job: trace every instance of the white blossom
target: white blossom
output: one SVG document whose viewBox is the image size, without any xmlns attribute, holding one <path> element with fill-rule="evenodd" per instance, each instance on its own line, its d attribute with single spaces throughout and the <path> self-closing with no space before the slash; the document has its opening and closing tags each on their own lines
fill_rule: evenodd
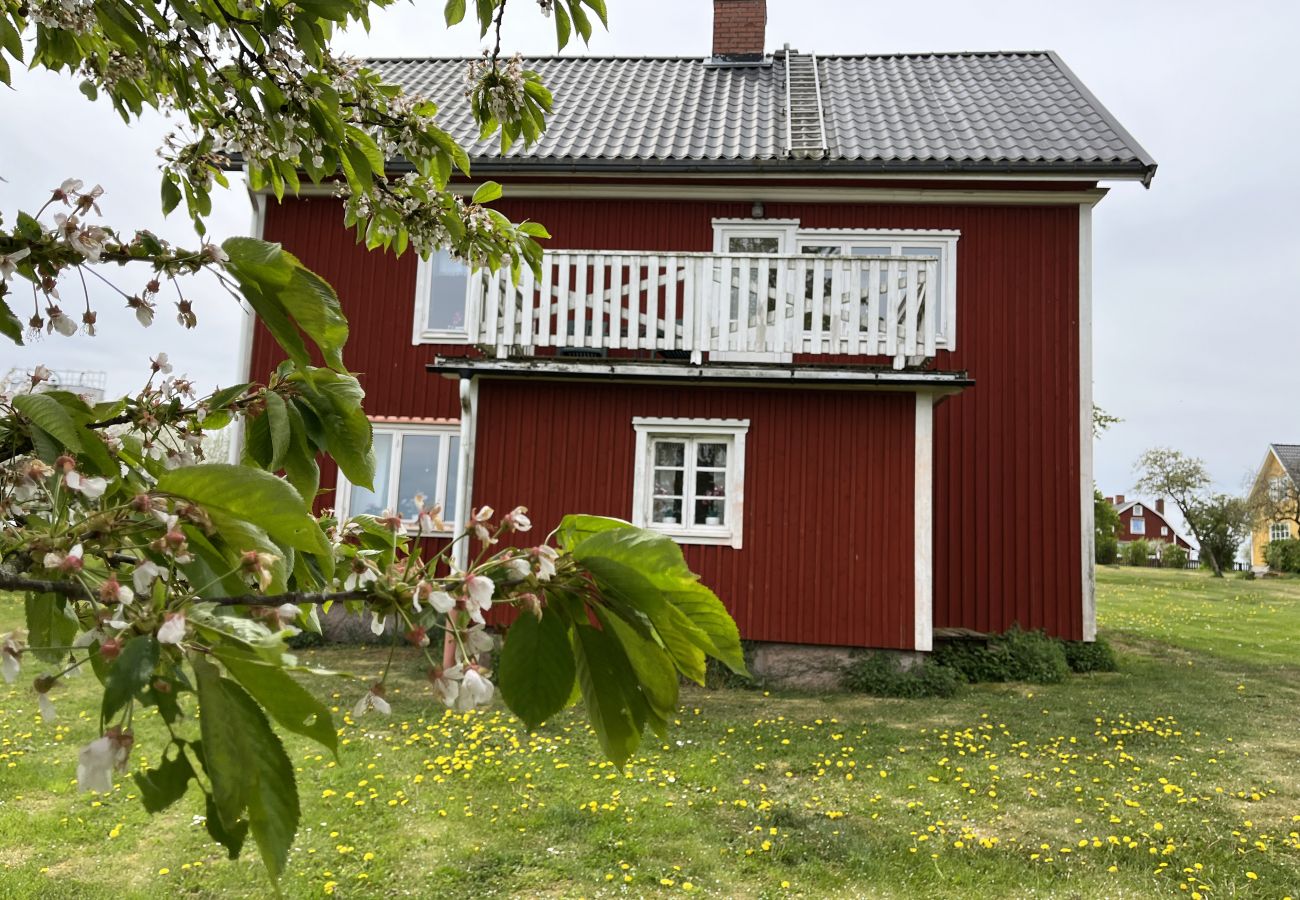
<svg viewBox="0 0 1300 900">
<path fill-rule="evenodd" d="M 132 575 L 133 586 L 136 594 L 144 595 L 148 594 L 155 579 L 163 576 L 163 570 L 151 561 L 146 560 L 137 565 Z"/>
<path fill-rule="evenodd" d="M 378 636 L 383 634 L 387 626 L 387 616 L 382 617 L 378 612 L 371 610 L 372 619 L 370 626 L 372 633 Z"/>
<path fill-rule="evenodd" d="M 57 719 L 57 713 L 54 704 L 49 698 L 47 693 L 38 693 L 38 705 L 40 713 L 44 722 L 51 723 Z"/>
<path fill-rule="evenodd" d="M 450 677 L 447 672 L 441 669 L 434 669 L 429 672 L 429 677 L 435 698 L 449 708 L 454 707 L 458 697 L 460 686 L 458 681 Z"/>
<path fill-rule="evenodd" d="M 525 532 L 530 530 L 532 526 L 531 519 L 526 515 L 527 511 L 526 507 L 519 506 L 506 515 L 503 521 L 511 530 L 519 532 Z"/>
<path fill-rule="evenodd" d="M 133 741 L 129 733 L 123 733 L 111 728 L 105 735 L 91 742 L 80 750 L 77 771 L 78 788 L 81 792 L 94 791 L 107 794 L 113 789 L 113 772 L 124 772 Z"/>
<path fill-rule="evenodd" d="M 382 694 L 382 686 L 376 685 L 366 692 L 354 706 L 352 713 L 354 719 L 359 718 L 369 710 L 373 709 L 383 715 L 390 715 L 391 707 Z"/>
<path fill-rule="evenodd" d="M 494 695 L 494 686 L 477 664 L 472 663 L 465 665 L 457 665 L 445 673 L 447 678 L 461 682 L 455 702 L 455 708 L 462 711 L 471 710 L 489 703 Z"/>
<path fill-rule="evenodd" d="M 184 612 L 165 613 L 164 623 L 159 628 L 156 635 L 158 643 L 178 645 L 183 641 L 186 631 L 186 618 Z"/>
<path fill-rule="evenodd" d="M 20 660 L 24 645 L 23 638 L 21 632 L 15 631 L 4 634 L 0 642 L 0 673 L 7 683 L 14 683 L 20 673 Z"/>
<path fill-rule="evenodd" d="M 64 479 L 67 486 L 71 489 L 79 492 L 89 499 L 97 499 L 105 493 L 107 486 L 106 478 L 99 476 L 85 476 L 73 468 L 65 473 Z"/>
<path fill-rule="evenodd" d="M 31 252 L 30 248 L 24 248 L 5 255 L 0 255 L 0 282 L 6 282 L 16 273 L 16 263 L 28 256 Z"/>
<path fill-rule="evenodd" d="M 470 575 L 465 580 L 463 597 L 466 609 L 469 613 L 472 620 L 479 624 L 485 624 L 483 613 L 491 609 L 495 585 L 491 579 L 481 575 Z"/>
<path fill-rule="evenodd" d="M 558 557 L 558 552 L 552 547 L 544 545 L 533 548 L 532 552 L 536 563 L 537 571 L 537 577 L 539 581 L 549 581 L 556 573 L 556 567 L 555 562 Z"/>
</svg>

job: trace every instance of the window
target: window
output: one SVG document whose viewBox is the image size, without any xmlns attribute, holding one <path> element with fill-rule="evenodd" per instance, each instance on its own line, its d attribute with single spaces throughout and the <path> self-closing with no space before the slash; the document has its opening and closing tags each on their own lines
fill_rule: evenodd
<svg viewBox="0 0 1300 900">
<path fill-rule="evenodd" d="M 1271 524 L 1269 535 L 1270 541 L 1289 540 L 1291 536 L 1289 526 L 1285 521 Z"/>
<path fill-rule="evenodd" d="M 1137 504 L 1133 507 L 1132 516 L 1135 517 L 1142 518 L 1144 514 L 1144 510 L 1141 504 Z"/>
<path fill-rule="evenodd" d="M 1140 518 L 1132 518 L 1130 521 L 1130 533 L 1134 535 L 1145 535 L 1145 520 Z"/>
<path fill-rule="evenodd" d="M 1288 489 L 1287 485 L 1288 479 L 1286 476 L 1276 476 L 1269 479 L 1268 495 L 1271 502 L 1277 503 L 1282 501 L 1287 498 Z"/>
<path fill-rule="evenodd" d="M 1162 537 L 1167 537 L 1169 534 L 1169 530 L 1167 526 L 1161 526 L 1161 530 L 1160 532 Z"/>
<path fill-rule="evenodd" d="M 636 458 L 632 523 L 671 535 L 681 543 L 722 544 L 740 549 L 742 542 L 745 437 L 750 423 L 744 420 L 653 419 L 633 418 L 636 435 Z"/>
<path fill-rule="evenodd" d="M 894 256 L 938 259 L 937 282 L 929 296 L 936 298 L 936 346 L 942 349 L 955 349 L 956 325 L 956 271 L 958 231 L 878 229 L 851 230 L 799 228 L 799 220 L 714 219 L 714 252 L 719 253 L 792 253 L 821 255 Z M 826 291 L 830 291 L 832 274 L 826 272 Z M 768 273 L 775 290 L 775 271 Z M 886 273 L 882 271 L 882 289 L 886 288 Z M 812 273 L 807 273 L 808 289 L 810 294 Z M 811 322 L 806 320 L 805 327 L 811 327 Z M 751 290 L 751 299 L 757 293 Z"/>
<path fill-rule="evenodd" d="M 445 250 L 439 250 L 427 260 L 421 259 L 418 264 L 416 284 L 414 343 L 453 343 L 464 342 L 467 336 L 465 319 L 469 269 L 465 263 L 454 258 Z"/>
<path fill-rule="evenodd" d="M 409 528 L 414 528 L 418 512 L 415 500 L 417 494 L 423 494 L 426 506 L 442 505 L 442 517 L 450 523 L 456 520 L 455 497 L 458 474 L 460 433 L 457 425 L 420 425 L 416 424 L 388 425 L 375 423 L 373 443 L 376 460 L 374 491 L 352 484 L 340 473 L 337 491 L 338 516 L 380 515 L 389 510 L 397 510 Z"/>
</svg>

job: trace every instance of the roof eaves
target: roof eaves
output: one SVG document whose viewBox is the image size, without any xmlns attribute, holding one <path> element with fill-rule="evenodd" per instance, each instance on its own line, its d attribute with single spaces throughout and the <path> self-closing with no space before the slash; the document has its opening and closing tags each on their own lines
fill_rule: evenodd
<svg viewBox="0 0 1300 900">
<path fill-rule="evenodd" d="M 1046 54 L 1081 95 L 1098 113 L 1125 143 L 1144 167 L 1143 186 L 1149 188 L 1157 169 L 1155 160 L 1136 139 L 1115 117 L 1109 110 L 1084 84 L 1066 64 L 1056 52 L 1049 50 Z"/>
</svg>

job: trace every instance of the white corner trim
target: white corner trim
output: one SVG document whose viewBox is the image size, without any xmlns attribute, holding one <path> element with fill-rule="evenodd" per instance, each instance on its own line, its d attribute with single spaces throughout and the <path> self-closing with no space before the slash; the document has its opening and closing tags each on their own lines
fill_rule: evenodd
<svg viewBox="0 0 1300 900">
<path fill-rule="evenodd" d="M 1078 284 L 1079 306 L 1078 326 L 1079 332 L 1079 382 L 1080 400 L 1079 419 L 1080 465 L 1082 603 L 1082 636 L 1085 641 L 1095 641 L 1097 632 L 1095 567 L 1094 476 L 1092 419 L 1093 399 L 1092 342 L 1092 236 L 1091 231 L 1092 205 L 1081 203 L 1079 207 L 1079 273 Z"/>
<path fill-rule="evenodd" d="M 462 522 L 467 522 L 472 514 L 473 488 L 478 398 L 478 380 L 472 376 L 461 378 L 459 382 L 459 395 L 461 412 L 460 423 L 460 454 L 458 468 L 460 474 L 456 494 L 456 516 Z M 454 565 L 462 572 L 468 569 L 469 540 L 465 539 L 455 542 L 453 553 Z M 451 523 L 455 533 L 460 529 L 458 523 Z"/>
<path fill-rule="evenodd" d="M 734 549 L 743 549 L 745 441 L 750 423 L 749 419 L 702 419 L 634 417 L 632 422 L 636 435 L 631 523 L 635 525 L 665 534 L 682 544 L 702 544 L 730 546 Z M 649 514 L 650 493 L 647 489 L 653 470 L 651 455 L 651 439 L 659 437 L 702 437 L 728 437 L 731 443 L 726 476 L 727 523 L 717 527 L 695 525 L 676 528 L 652 522 Z"/>
<path fill-rule="evenodd" d="M 933 649 L 933 543 L 934 523 L 933 500 L 933 416 L 934 394 L 917 391 L 915 411 L 914 498 L 914 650 L 929 651 Z"/>
<path fill-rule="evenodd" d="M 240 369 L 236 377 L 243 382 L 252 381 L 252 352 L 256 318 L 251 308 L 245 308 L 240 304 L 244 317 L 241 323 L 238 356 Z M 259 239 L 264 238 L 268 194 L 250 191 L 249 195 L 252 203 L 252 219 L 250 227 L 250 236 Z M 230 445 L 230 464 L 239 464 L 242 455 L 245 433 L 245 425 L 243 417 L 236 417 L 233 423 L 234 431 Z M 304 498 L 310 503 L 313 498 Z"/>
</svg>

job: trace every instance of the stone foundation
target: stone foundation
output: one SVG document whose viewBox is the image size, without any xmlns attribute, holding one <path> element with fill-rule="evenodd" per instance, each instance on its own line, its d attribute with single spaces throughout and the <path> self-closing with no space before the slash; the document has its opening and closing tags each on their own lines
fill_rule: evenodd
<svg viewBox="0 0 1300 900">
<path fill-rule="evenodd" d="M 819 646 L 787 643 L 754 642 L 748 645 L 747 660 L 751 673 L 759 683 L 774 688 L 815 692 L 842 691 L 842 677 L 846 669 L 865 651 L 857 648 Z M 925 654 L 914 651 L 884 651 L 896 656 L 903 670 L 908 670 L 920 662 Z"/>
</svg>

